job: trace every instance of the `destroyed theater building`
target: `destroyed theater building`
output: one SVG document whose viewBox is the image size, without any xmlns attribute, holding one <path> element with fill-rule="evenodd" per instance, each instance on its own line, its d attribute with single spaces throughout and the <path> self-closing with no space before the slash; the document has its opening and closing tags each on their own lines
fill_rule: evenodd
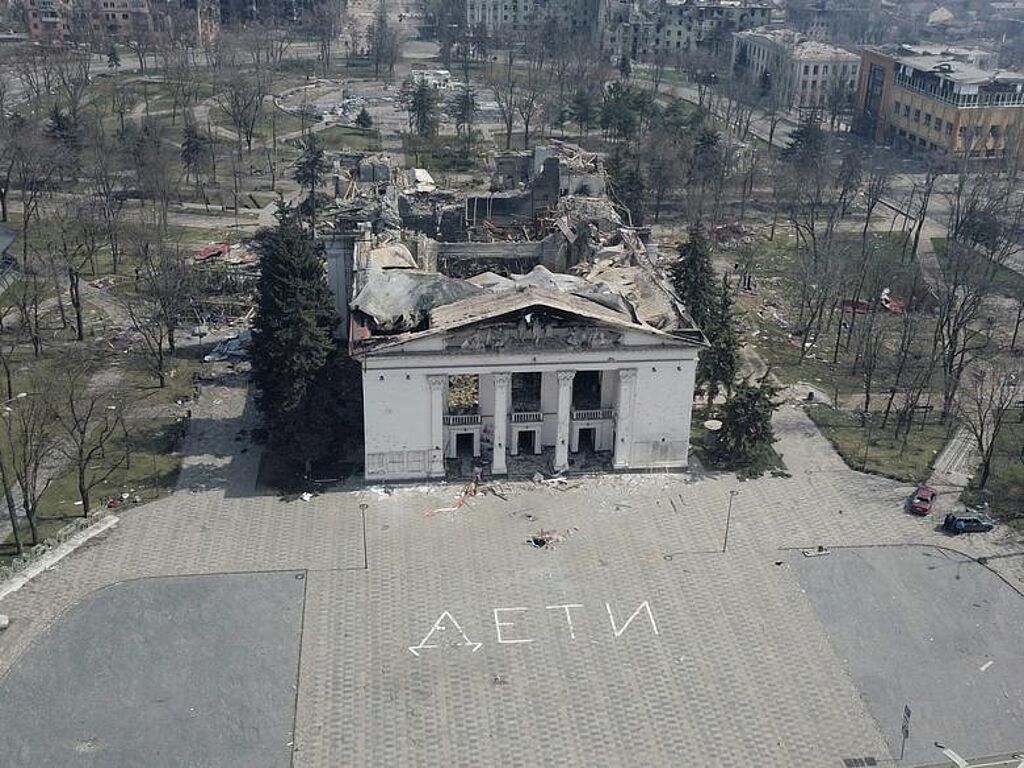
<svg viewBox="0 0 1024 768">
<path fill-rule="evenodd" d="M 343 317 L 351 355 L 362 364 L 365 440 L 365 475 L 368 480 L 436 478 L 469 470 L 496 475 L 564 470 L 573 467 L 631 469 L 686 467 L 697 354 L 706 342 L 654 266 L 656 251 L 647 231 L 626 226 L 606 196 L 600 159 L 568 144 L 556 145 L 497 157 L 490 189 L 457 197 L 436 187 L 422 171 L 385 174 L 386 182 L 361 182 L 359 171 L 337 182 L 342 201 L 327 248 L 328 276 Z"/>
</svg>

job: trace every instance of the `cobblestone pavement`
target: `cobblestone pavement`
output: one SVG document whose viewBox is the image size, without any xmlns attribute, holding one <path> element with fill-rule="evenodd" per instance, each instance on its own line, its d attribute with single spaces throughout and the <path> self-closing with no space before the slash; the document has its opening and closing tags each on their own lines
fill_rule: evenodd
<svg viewBox="0 0 1024 768">
<path fill-rule="evenodd" d="M 102 586 L 144 576 L 306 569 L 308 573 L 298 693 L 295 766 L 458 765 L 840 765 L 841 757 L 887 756 L 885 742 L 844 664 L 789 567 L 783 549 L 797 547 L 918 543 L 953 547 L 973 556 L 1011 555 L 1024 547 L 1005 531 L 950 540 L 934 529 L 936 522 L 901 512 L 909 486 L 849 471 L 800 409 L 786 404 L 775 424 L 791 477 L 739 482 L 732 475 L 679 474 L 617 475 L 582 479 L 564 490 L 524 483 L 505 483 L 457 512 L 427 513 L 451 505 L 457 485 L 330 493 L 291 503 L 253 492 L 259 454 L 238 433 L 252 425 L 243 387 L 227 385 L 208 390 L 195 410 L 179 491 L 167 499 L 127 512 L 119 526 L 0 604 L 13 623 L 0 638 L 0 699 L 4 674 L 68 608 Z M 991 559 L 989 566 L 1019 588 L 1024 582 L 1023 557 Z M 544 528 L 567 536 L 551 550 L 534 549 L 525 540 Z"/>
</svg>

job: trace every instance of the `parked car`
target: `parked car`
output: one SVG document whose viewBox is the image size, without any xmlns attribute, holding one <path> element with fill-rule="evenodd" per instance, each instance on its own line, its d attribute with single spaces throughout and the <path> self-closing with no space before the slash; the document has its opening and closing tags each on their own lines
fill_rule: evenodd
<svg viewBox="0 0 1024 768">
<path fill-rule="evenodd" d="M 937 491 L 927 485 L 921 484 L 917 488 L 913 495 L 909 497 L 907 504 L 908 510 L 914 514 L 923 516 L 929 513 L 937 496 Z"/>
<path fill-rule="evenodd" d="M 972 532 L 983 532 L 992 530 L 996 522 L 984 513 L 971 510 L 947 514 L 942 525 L 943 529 L 953 534 Z"/>
</svg>

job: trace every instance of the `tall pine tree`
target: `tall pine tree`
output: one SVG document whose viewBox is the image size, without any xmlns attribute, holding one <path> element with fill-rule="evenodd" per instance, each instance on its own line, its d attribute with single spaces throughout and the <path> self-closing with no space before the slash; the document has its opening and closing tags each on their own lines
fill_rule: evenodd
<svg viewBox="0 0 1024 768">
<path fill-rule="evenodd" d="M 730 393 L 738 370 L 738 352 L 739 342 L 735 327 L 732 309 L 733 301 L 727 278 L 723 276 L 716 303 L 712 305 L 710 319 L 703 328 L 711 346 L 700 354 L 696 372 L 696 384 L 706 390 L 709 407 L 713 402 L 723 386 Z"/>
<path fill-rule="evenodd" d="M 714 271 L 711 263 L 710 246 L 700 227 L 691 227 L 688 241 L 678 248 L 679 257 L 669 268 L 669 276 L 674 290 L 697 326 L 702 329 L 707 326 L 712 316 L 713 308 L 717 300 Z"/>
<path fill-rule="evenodd" d="M 722 430 L 720 436 L 720 449 L 727 454 L 730 460 L 737 465 L 750 465 L 768 454 L 775 439 L 771 421 L 773 412 L 780 405 L 774 399 L 780 390 L 763 379 L 755 385 L 746 380 L 737 384 L 732 395 L 722 409 Z"/>
<path fill-rule="evenodd" d="M 344 356 L 333 334 L 340 322 L 324 277 L 323 259 L 303 229 L 295 209 L 285 206 L 278 213 L 278 226 L 260 231 L 257 235 L 261 271 L 258 286 L 257 309 L 253 325 L 253 374 L 257 389 L 256 401 L 268 432 L 269 445 L 297 462 L 308 478 L 313 462 L 330 456 L 338 437 L 338 418 L 341 407 L 337 390 Z"/>
</svg>

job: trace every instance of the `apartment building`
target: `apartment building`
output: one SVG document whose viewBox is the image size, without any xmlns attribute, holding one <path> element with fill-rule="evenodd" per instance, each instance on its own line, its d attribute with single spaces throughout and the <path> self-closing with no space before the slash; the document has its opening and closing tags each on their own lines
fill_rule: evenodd
<svg viewBox="0 0 1024 768">
<path fill-rule="evenodd" d="M 1024 118 L 1024 73 L 991 68 L 992 57 L 973 49 L 944 49 L 940 47 L 896 46 L 887 48 L 871 48 L 863 51 L 855 105 L 856 129 L 878 143 L 898 146 L 909 150 L 926 151 L 976 158 L 1000 157 L 1019 136 Z"/>
<path fill-rule="evenodd" d="M 636 3 L 622 3 L 609 7 L 603 36 L 605 50 L 615 58 L 627 57 L 638 61 L 658 54 L 673 56 L 701 47 L 711 47 L 729 43 L 731 33 L 765 25 L 771 20 L 771 5 L 743 0 L 669 0 L 646 8 Z"/>
<path fill-rule="evenodd" d="M 521 37 L 528 34 L 548 19 L 554 19 L 560 28 L 577 38 L 582 37 L 599 44 L 601 23 L 605 13 L 605 0 L 522 0 L 466 0 L 466 16 L 468 25 L 472 27 L 482 26 L 492 35 L 508 35 Z"/>
<path fill-rule="evenodd" d="M 30 38 L 43 41 L 59 41 L 99 39 L 125 39 L 138 34 L 151 32 L 154 28 L 154 14 L 148 0 L 84 0 L 80 2 L 70 2 L 66 0 L 25 0 L 26 21 Z"/>
<path fill-rule="evenodd" d="M 732 63 L 735 69 L 745 69 L 752 80 L 768 82 L 788 95 L 789 104 L 796 109 L 816 109 L 843 103 L 848 106 L 852 101 L 856 87 L 860 62 L 859 55 L 843 48 L 818 41 L 794 30 L 782 28 L 761 28 L 733 33 Z"/>
</svg>

